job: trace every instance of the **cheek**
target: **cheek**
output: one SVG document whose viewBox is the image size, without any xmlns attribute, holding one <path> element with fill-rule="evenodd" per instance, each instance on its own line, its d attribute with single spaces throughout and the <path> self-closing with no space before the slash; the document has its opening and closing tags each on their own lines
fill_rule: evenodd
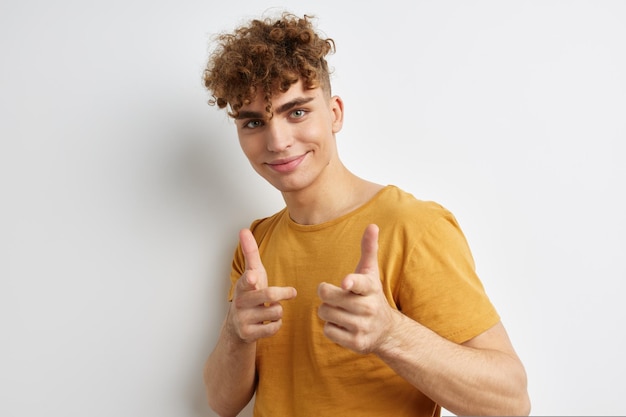
<svg viewBox="0 0 626 417">
<path fill-rule="evenodd" d="M 251 140 L 251 138 L 246 138 L 244 139 L 240 139 L 239 142 L 241 148 L 244 154 L 248 159 L 253 160 L 257 157 L 262 150 L 263 146 L 260 141 Z"/>
<path fill-rule="evenodd" d="M 297 132 L 295 137 L 298 142 L 304 143 L 308 143 L 320 145 L 324 142 L 323 138 L 328 134 L 328 130 L 320 127 L 320 125 L 311 123 Z"/>
</svg>

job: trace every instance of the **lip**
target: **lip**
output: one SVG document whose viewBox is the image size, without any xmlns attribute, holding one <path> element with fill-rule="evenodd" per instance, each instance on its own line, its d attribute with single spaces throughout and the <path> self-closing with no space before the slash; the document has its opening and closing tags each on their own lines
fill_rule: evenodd
<svg viewBox="0 0 626 417">
<path fill-rule="evenodd" d="M 277 159 L 265 164 L 273 170 L 280 173 L 288 173 L 294 171 L 306 157 L 307 153 L 297 156 L 285 158 Z"/>
</svg>

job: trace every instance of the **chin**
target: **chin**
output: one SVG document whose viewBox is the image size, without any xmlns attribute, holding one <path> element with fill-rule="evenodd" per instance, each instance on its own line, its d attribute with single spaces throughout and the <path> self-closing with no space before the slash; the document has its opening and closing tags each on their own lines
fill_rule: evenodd
<svg viewBox="0 0 626 417">
<path fill-rule="evenodd" d="M 297 192 L 302 190 L 306 188 L 308 184 L 288 183 L 283 182 L 279 181 L 268 181 L 272 186 L 282 193 L 288 193 Z"/>
</svg>

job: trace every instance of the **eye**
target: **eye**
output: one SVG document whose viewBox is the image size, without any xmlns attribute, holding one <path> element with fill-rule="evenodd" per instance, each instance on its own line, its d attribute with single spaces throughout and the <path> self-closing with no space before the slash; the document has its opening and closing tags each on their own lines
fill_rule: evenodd
<svg viewBox="0 0 626 417">
<path fill-rule="evenodd" d="M 251 120 L 249 121 L 244 123 L 243 126 L 245 128 L 252 129 L 257 128 L 263 125 L 263 122 L 260 120 Z"/>
<path fill-rule="evenodd" d="M 291 113 L 291 117 L 294 118 L 301 118 L 305 116 L 307 112 L 306 110 L 298 109 L 299 110 L 295 110 Z"/>
</svg>

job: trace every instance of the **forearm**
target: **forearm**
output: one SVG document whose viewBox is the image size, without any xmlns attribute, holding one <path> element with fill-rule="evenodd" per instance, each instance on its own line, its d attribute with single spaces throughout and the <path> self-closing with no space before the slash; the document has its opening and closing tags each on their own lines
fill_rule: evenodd
<svg viewBox="0 0 626 417">
<path fill-rule="evenodd" d="M 418 323 L 397 312 L 396 325 L 386 341 L 376 353 L 397 373 L 447 410 L 460 415 L 527 415 L 530 407 L 527 392 L 525 370 L 514 352 L 508 353 L 490 349 L 480 349 L 456 344 L 445 339 Z"/>
<path fill-rule="evenodd" d="M 221 416 L 236 416 L 247 404 L 253 396 L 255 389 L 255 363 L 256 343 L 245 343 L 232 337 L 226 325 L 224 323 L 217 343 L 213 351 L 210 355 L 205 365 L 204 376 L 208 402 L 211 408 Z"/>
</svg>

